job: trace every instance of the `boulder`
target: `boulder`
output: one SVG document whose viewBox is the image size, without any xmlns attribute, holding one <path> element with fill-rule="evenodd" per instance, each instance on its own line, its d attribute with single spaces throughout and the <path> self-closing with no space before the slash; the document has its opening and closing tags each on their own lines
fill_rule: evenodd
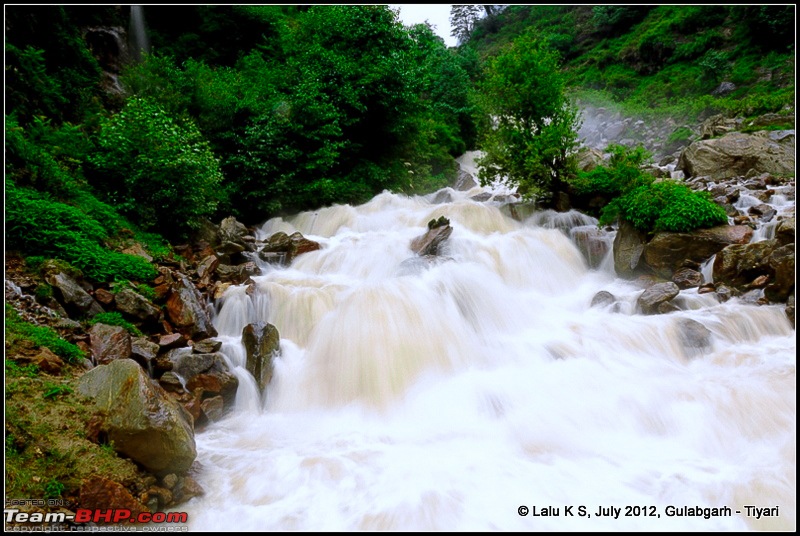
<svg viewBox="0 0 800 536">
<path fill-rule="evenodd" d="M 222 220 L 219 229 L 219 242 L 222 244 L 229 243 L 238 244 L 243 247 L 241 251 L 244 249 L 245 243 L 244 237 L 248 234 L 247 229 L 244 224 L 237 221 L 235 217 L 231 216 Z"/>
<path fill-rule="evenodd" d="M 192 348 L 192 352 L 201 354 L 214 353 L 219 352 L 222 346 L 222 342 L 218 340 L 214 339 L 204 339 L 206 340 L 197 341 L 193 344 Z"/>
<path fill-rule="evenodd" d="M 787 218 L 780 221 L 775 232 L 775 237 L 780 245 L 784 245 L 792 243 L 795 243 L 795 217 Z"/>
<path fill-rule="evenodd" d="M 785 302 L 793 292 L 795 281 L 795 244 L 788 244 L 774 250 L 769 257 L 769 267 L 774 275 L 765 288 L 765 297 L 773 302 Z"/>
<path fill-rule="evenodd" d="M 160 348 L 158 344 L 151 342 L 146 337 L 138 337 L 131 340 L 131 358 L 138 362 L 144 369 L 149 370 L 152 368 L 151 363 L 156 357 Z"/>
<path fill-rule="evenodd" d="M 642 293 L 637 300 L 637 304 L 643 313 L 649 315 L 661 312 L 666 312 L 663 308 L 659 310 L 660 306 L 670 301 L 678 295 L 680 291 L 679 287 L 674 282 L 668 282 L 664 283 L 658 283 L 651 286 Z"/>
<path fill-rule="evenodd" d="M 654 273 L 666 279 L 671 279 L 674 273 L 683 266 L 687 260 L 699 263 L 704 262 L 727 246 L 733 244 L 745 244 L 749 242 L 753 234 L 753 230 L 749 226 L 740 225 L 734 226 L 725 225 L 706 229 L 698 229 L 689 233 L 667 232 L 659 232 L 644 246 L 644 260 Z"/>
<path fill-rule="evenodd" d="M 61 272 L 48 275 L 44 280 L 54 288 L 56 297 L 69 315 L 86 316 L 92 316 L 104 312 L 102 306 L 68 274 Z"/>
<path fill-rule="evenodd" d="M 455 183 L 453 189 L 457 191 L 467 191 L 479 185 L 478 183 L 472 175 L 464 170 L 460 170 Z"/>
<path fill-rule="evenodd" d="M 746 134 L 739 132 L 731 132 L 719 138 L 696 141 L 686 148 L 681 155 L 678 166 L 688 176 L 707 176 L 716 181 L 746 174 L 752 169 L 759 173 L 767 173 L 784 176 L 793 175 L 795 166 L 795 143 L 793 131 L 763 131 L 752 134 Z"/>
<path fill-rule="evenodd" d="M 599 267 L 610 249 L 608 235 L 605 231 L 594 226 L 587 226 L 575 228 L 571 231 L 572 239 L 586 260 L 589 267 L 595 269 Z"/>
<path fill-rule="evenodd" d="M 276 327 L 268 323 L 254 323 L 246 325 L 242 333 L 242 341 L 246 350 L 246 368 L 252 374 L 262 391 L 269 383 L 273 374 L 273 358 L 280 354 L 280 336 Z"/>
<path fill-rule="evenodd" d="M 762 275 L 774 276 L 774 270 L 770 265 L 770 258 L 778 243 L 775 239 L 758 242 L 738 245 L 731 245 L 726 247 L 717 254 L 713 266 L 713 280 L 718 284 L 724 284 L 739 290 L 745 290 L 753 280 Z"/>
<path fill-rule="evenodd" d="M 116 294 L 115 302 L 117 310 L 132 319 L 145 322 L 157 322 L 161 312 L 159 308 L 155 306 L 145 298 L 131 289 L 125 289 Z"/>
<path fill-rule="evenodd" d="M 130 358 L 132 353 L 132 346 L 131 337 L 128 331 L 123 327 L 97 323 L 91 327 L 89 331 L 91 350 L 95 361 L 98 365 L 108 363 L 117 360 Z"/>
<path fill-rule="evenodd" d="M 587 147 L 582 147 L 578 152 L 576 156 L 577 158 L 578 169 L 585 172 L 589 171 L 604 163 L 604 154 L 598 149 Z"/>
<path fill-rule="evenodd" d="M 687 318 L 678 319 L 677 326 L 680 340 L 686 357 L 691 358 L 697 357 L 709 351 L 712 347 L 712 334 L 704 325 L 695 320 Z"/>
<path fill-rule="evenodd" d="M 299 255 L 309 252 L 318 250 L 322 247 L 318 242 L 305 238 L 301 233 L 297 232 L 290 235 L 280 231 L 272 235 L 260 252 L 261 258 L 271 263 L 270 254 L 282 254 L 283 256 L 280 260 L 283 264 L 288 265 Z"/>
<path fill-rule="evenodd" d="M 673 274 L 672 281 L 677 284 L 680 289 L 685 289 L 699 287 L 703 282 L 703 276 L 699 271 L 688 268 L 680 268 Z"/>
<path fill-rule="evenodd" d="M 230 371 L 222 354 L 218 353 L 201 354 L 195 353 L 188 349 L 171 350 L 167 355 L 173 365 L 172 372 L 178 375 L 183 381 L 186 389 L 191 392 L 201 389 L 201 399 L 220 395 L 228 406 L 233 404 L 238 386 L 238 379 Z"/>
<path fill-rule="evenodd" d="M 591 302 L 590 307 L 605 307 L 615 305 L 617 301 L 616 297 L 611 293 L 607 291 L 600 291 L 592 298 Z"/>
<path fill-rule="evenodd" d="M 623 221 L 620 225 L 614 240 L 613 251 L 615 271 L 619 277 L 627 278 L 631 278 L 641 272 L 640 263 L 645 247 L 645 243 L 646 235 L 635 229 L 628 221 Z"/>
<path fill-rule="evenodd" d="M 202 339 L 218 335 L 213 325 L 208 310 L 200 293 L 185 275 L 176 272 L 174 286 L 168 296 L 166 303 L 167 315 L 170 321 L 181 333 L 190 338 Z"/>
<path fill-rule="evenodd" d="M 261 271 L 254 262 L 248 262 L 234 266 L 224 264 L 220 264 L 217 266 L 216 273 L 220 281 L 225 282 L 229 282 L 236 285 L 242 284 L 252 276 L 261 274 Z"/>
<path fill-rule="evenodd" d="M 93 369 L 84 374 L 78 382 L 77 391 L 92 399 L 97 409 L 106 413 L 105 425 L 109 438 L 117 451 L 123 453 L 156 475 L 163 475 L 171 473 L 183 473 L 188 470 L 196 457 L 196 450 L 191 417 L 181 406 L 172 400 L 162 388 L 150 380 L 139 365 L 134 360 L 122 359 Z"/>
<path fill-rule="evenodd" d="M 443 244 L 449 237 L 454 229 L 448 224 L 431 228 L 423 235 L 418 237 L 413 240 L 410 246 L 411 250 L 419 256 L 434 255 L 438 255 Z"/>
</svg>

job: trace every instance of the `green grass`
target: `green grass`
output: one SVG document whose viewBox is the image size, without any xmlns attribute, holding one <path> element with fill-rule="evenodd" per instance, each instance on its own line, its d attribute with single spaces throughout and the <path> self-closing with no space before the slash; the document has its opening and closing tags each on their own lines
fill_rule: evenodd
<svg viewBox="0 0 800 536">
<path fill-rule="evenodd" d="M 46 326 L 37 326 L 22 320 L 12 305 L 7 303 L 5 310 L 5 325 L 6 345 L 7 349 L 24 341 L 30 341 L 37 348 L 44 346 L 69 363 L 77 363 L 85 358 L 83 351 L 75 345 L 61 338 L 55 330 Z"/>
</svg>

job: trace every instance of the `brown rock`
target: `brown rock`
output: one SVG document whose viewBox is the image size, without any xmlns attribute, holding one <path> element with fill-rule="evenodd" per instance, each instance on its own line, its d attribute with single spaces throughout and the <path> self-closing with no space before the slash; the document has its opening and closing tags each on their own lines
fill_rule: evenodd
<svg viewBox="0 0 800 536">
<path fill-rule="evenodd" d="M 701 273 L 695 270 L 688 268 L 681 268 L 673 274 L 672 281 L 677 284 L 680 289 L 685 289 L 699 287 L 703 281 L 703 277 Z"/>
<path fill-rule="evenodd" d="M 678 295 L 680 291 L 679 287 L 673 282 L 659 283 L 652 286 L 643 292 L 639 297 L 637 301 L 638 306 L 645 315 L 654 314 L 658 312 L 669 312 L 660 310 L 659 307 L 663 304 L 670 301 Z"/>
<path fill-rule="evenodd" d="M 163 350 L 167 350 L 186 346 L 187 340 L 182 334 L 178 333 L 171 333 L 173 334 L 164 335 L 159 338 L 159 347 Z"/>
<path fill-rule="evenodd" d="M 104 511 L 111 510 L 129 510 L 132 518 L 142 513 L 151 511 L 139 501 L 124 487 L 119 483 L 93 474 L 82 482 L 79 493 L 79 503 L 81 508 Z"/>
<path fill-rule="evenodd" d="M 176 277 L 175 286 L 170 293 L 166 304 L 168 318 L 177 329 L 187 337 L 201 339 L 216 336 L 217 332 L 212 324 L 210 316 L 202 296 L 187 277 L 178 273 Z"/>
<path fill-rule="evenodd" d="M 411 250 L 418 255 L 422 256 L 427 255 L 437 255 L 441 254 L 442 246 L 452 233 L 453 229 L 449 224 L 437 227 L 430 229 L 423 235 L 414 239 L 410 246 Z"/>
<path fill-rule="evenodd" d="M 103 289 L 98 289 L 94 292 L 94 296 L 97 301 L 104 305 L 110 305 L 114 300 L 114 295 L 107 290 Z"/>
<path fill-rule="evenodd" d="M 118 359 L 126 359 L 131 357 L 132 350 L 131 337 L 127 330 L 121 327 L 97 323 L 89 331 L 91 348 L 94 359 L 97 364 L 105 364 Z"/>
</svg>

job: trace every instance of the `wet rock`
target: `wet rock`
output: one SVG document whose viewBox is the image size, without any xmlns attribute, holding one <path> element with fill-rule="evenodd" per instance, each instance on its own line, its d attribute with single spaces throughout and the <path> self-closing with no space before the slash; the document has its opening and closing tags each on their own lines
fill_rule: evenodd
<svg viewBox="0 0 800 536">
<path fill-rule="evenodd" d="M 479 185 L 478 184 L 474 177 L 469 173 L 463 170 L 460 170 L 457 178 L 455 183 L 453 187 L 455 191 L 467 191 Z"/>
<path fill-rule="evenodd" d="M 431 201 L 432 204 L 437 204 L 450 203 L 454 200 L 451 193 L 448 189 L 444 189 L 437 192 L 436 193 Z"/>
<path fill-rule="evenodd" d="M 223 219 L 219 227 L 219 242 L 222 244 L 228 243 L 233 244 L 238 244 L 243 247 L 240 251 L 244 250 L 245 243 L 244 238 L 247 234 L 247 229 L 244 224 L 237 221 L 232 215 L 231 217 Z"/>
<path fill-rule="evenodd" d="M 255 323 L 246 325 L 242 333 L 242 342 L 245 347 L 247 356 L 246 365 L 247 370 L 251 373 L 262 391 L 269 383 L 273 374 L 273 359 L 280 354 L 280 336 L 276 327 L 268 323 Z"/>
<path fill-rule="evenodd" d="M 209 255 L 202 260 L 198 265 L 197 270 L 197 274 L 201 281 L 205 282 L 207 284 L 220 263 L 219 258 L 215 255 Z"/>
<path fill-rule="evenodd" d="M 483 192 L 481 193 L 470 197 L 471 200 L 478 202 L 484 202 L 488 201 L 492 198 L 492 194 L 488 192 Z"/>
<path fill-rule="evenodd" d="M 159 346 L 161 350 L 168 350 L 176 348 L 180 348 L 186 346 L 186 338 L 182 334 L 178 333 L 174 333 L 170 334 L 164 335 L 159 338 L 158 346 Z"/>
<path fill-rule="evenodd" d="M 659 313 L 659 306 L 663 303 L 668 302 L 679 295 L 680 289 L 674 282 L 667 282 L 665 283 L 658 283 L 645 290 L 638 298 L 637 304 L 643 313 L 648 315 Z"/>
<path fill-rule="evenodd" d="M 599 267 L 606 256 L 610 248 L 609 242 L 605 231 L 596 227 L 581 227 L 572 230 L 572 238 L 579 250 L 586 260 L 589 267 L 595 269 Z"/>
<path fill-rule="evenodd" d="M 770 257 L 777 245 L 776 239 L 752 243 L 727 246 L 716 255 L 713 266 L 713 277 L 714 281 L 742 290 L 760 275 L 772 275 L 774 270 L 770 266 Z"/>
<path fill-rule="evenodd" d="M 627 221 L 623 221 L 620 225 L 614 241 L 613 250 L 615 270 L 619 277 L 628 278 L 635 277 L 640 271 L 640 261 L 645 248 L 645 234 L 637 230 Z"/>
<path fill-rule="evenodd" d="M 254 262 L 247 262 L 245 263 L 234 266 L 223 264 L 219 264 L 216 270 L 216 273 L 220 281 L 225 282 L 229 282 L 235 285 L 244 284 L 251 276 L 260 275 L 261 271 Z"/>
<path fill-rule="evenodd" d="M 765 297 L 772 302 L 783 302 L 787 300 L 789 295 L 793 293 L 795 282 L 795 244 L 788 244 L 774 250 L 769 257 L 769 266 L 774 275 L 765 289 Z"/>
<path fill-rule="evenodd" d="M 787 317 L 791 323 L 794 328 L 795 324 L 795 296 L 794 292 L 788 297 L 785 309 L 785 313 Z"/>
<path fill-rule="evenodd" d="M 131 358 L 138 362 L 145 370 L 150 370 L 152 362 L 156 357 L 160 348 L 158 344 L 151 342 L 144 337 L 138 337 L 131 340 Z"/>
<path fill-rule="evenodd" d="M 694 358 L 702 355 L 712 349 L 712 332 L 701 323 L 695 320 L 687 318 L 682 318 L 677 321 L 677 326 L 684 353 L 687 358 Z"/>
<path fill-rule="evenodd" d="M 600 291 L 592 298 L 591 302 L 590 307 L 605 307 L 613 305 L 617 303 L 617 298 L 611 293 L 607 291 Z"/>
<path fill-rule="evenodd" d="M 180 349 L 169 352 L 168 356 L 173 365 L 172 371 L 180 376 L 183 380 L 187 390 L 193 393 L 198 389 L 202 389 L 200 394 L 202 399 L 220 395 L 226 403 L 226 408 L 233 404 L 238 386 L 238 379 L 230 371 L 222 354 L 218 353 L 203 354 L 193 353 L 187 349 Z"/>
<path fill-rule="evenodd" d="M 446 262 L 453 261 L 453 258 L 439 255 L 425 255 L 423 256 L 417 256 L 406 259 L 399 264 L 397 270 L 397 276 L 417 275 L 427 270 Z"/>
<path fill-rule="evenodd" d="M 777 212 L 774 208 L 769 205 L 763 203 L 749 208 L 748 213 L 754 215 L 759 216 L 761 222 L 766 223 L 773 219 Z"/>
<path fill-rule="evenodd" d="M 673 274 L 672 281 L 677 284 L 680 289 L 685 289 L 699 287 L 703 281 L 703 277 L 701 273 L 696 270 L 688 268 L 680 268 Z"/>
<path fill-rule="evenodd" d="M 167 315 L 170 321 L 183 335 L 192 338 L 201 339 L 216 336 L 218 331 L 213 327 L 209 313 L 202 297 L 199 292 L 184 274 L 175 273 L 175 285 L 167 299 L 166 305 Z"/>
<path fill-rule="evenodd" d="M 193 343 L 192 350 L 194 353 L 205 354 L 209 354 L 219 352 L 222 346 L 222 342 L 218 340 L 214 339 L 204 339 L 206 340 L 197 341 Z"/>
<path fill-rule="evenodd" d="M 429 228 L 428 232 L 421 236 L 414 239 L 410 246 L 411 250 L 419 256 L 434 255 L 440 254 L 444 243 L 452 233 L 453 229 L 449 224 Z"/>
<path fill-rule="evenodd" d="M 668 232 L 658 232 L 644 248 L 644 260 L 653 272 L 666 279 L 671 279 L 675 271 L 682 267 L 687 260 L 699 263 L 704 262 L 727 246 L 733 244 L 745 244 L 749 242 L 753 234 L 753 230 L 746 226 L 734 226 L 725 225 L 706 229 L 699 229 L 688 233 Z"/>
<path fill-rule="evenodd" d="M 151 381 L 138 364 L 131 360 L 115 360 L 108 365 L 96 367 L 82 376 L 78 382 L 78 391 L 93 400 L 96 407 L 108 415 L 105 423 L 109 438 L 117 451 L 123 453 L 156 475 L 186 472 L 196 457 L 196 451 L 190 416 L 185 409 L 172 400 L 161 387 Z M 104 508 L 110 507 L 106 502 Z"/>
<path fill-rule="evenodd" d="M 224 413 L 224 407 L 223 398 L 219 396 L 204 399 L 201 403 L 201 409 L 209 421 L 217 421 L 221 419 Z"/>
<path fill-rule="evenodd" d="M 129 333 L 125 328 L 98 323 L 91 327 L 89 331 L 91 351 L 94 359 L 97 364 L 106 364 L 115 360 L 126 359 L 131 357 L 132 350 L 131 337 Z"/>
<path fill-rule="evenodd" d="M 319 250 L 321 246 L 318 242 L 305 238 L 301 233 L 297 232 L 290 235 L 280 231 L 270 237 L 260 253 L 263 259 L 265 254 L 273 254 L 278 253 L 283 254 L 282 264 L 289 265 L 299 255 L 313 251 Z"/>
</svg>

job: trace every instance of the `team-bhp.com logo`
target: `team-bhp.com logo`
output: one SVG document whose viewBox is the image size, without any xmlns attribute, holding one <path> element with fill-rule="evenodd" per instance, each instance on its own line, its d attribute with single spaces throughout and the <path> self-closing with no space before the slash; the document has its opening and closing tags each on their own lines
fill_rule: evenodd
<svg viewBox="0 0 800 536">
<path fill-rule="evenodd" d="M 185 512 L 143 512 L 134 514 L 130 509 L 84 509 L 78 508 L 74 514 L 57 513 L 22 512 L 17 509 L 4 509 L 4 515 L 6 523 L 45 523 L 49 524 L 70 522 L 75 523 L 109 523 L 113 524 L 126 523 L 186 523 L 189 515 Z"/>
</svg>

